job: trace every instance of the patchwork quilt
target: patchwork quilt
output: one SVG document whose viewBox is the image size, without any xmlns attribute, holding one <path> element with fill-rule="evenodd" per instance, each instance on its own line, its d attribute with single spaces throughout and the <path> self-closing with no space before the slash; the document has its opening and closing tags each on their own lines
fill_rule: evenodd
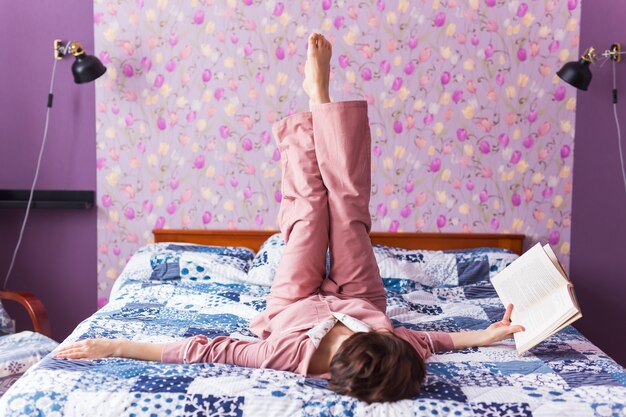
<svg viewBox="0 0 626 417">
<path fill-rule="evenodd" d="M 2 396 L 14 382 L 20 378 L 26 370 L 39 361 L 58 346 L 57 342 L 39 333 L 28 331 L 27 331 L 0 336 L 0 396 Z"/>
<path fill-rule="evenodd" d="M 14 384 L 0 400 L 0 416 L 428 416 L 626 416 L 626 371 L 571 326 L 521 356 L 516 355 L 512 340 L 487 347 L 466 349 L 434 355 L 428 362 L 427 380 L 418 398 L 391 403 L 369 404 L 329 391 L 325 380 L 308 378 L 287 372 L 210 363 L 182 365 L 111 358 L 91 361 L 57 360 L 48 355 Z M 110 303 L 80 324 L 64 343 L 94 337 L 123 338 L 147 342 L 168 342 L 199 334 L 215 337 L 223 334 L 252 341 L 255 337 L 247 328 L 250 319 L 263 310 L 276 261 L 284 244 L 280 236 L 274 236 L 256 254 L 244 248 L 224 248 L 177 244 L 155 244 L 144 247 L 132 258 L 116 282 Z M 516 257 L 510 253 L 496 248 L 464 251 L 413 251 L 377 246 L 375 251 L 388 296 L 387 312 L 394 323 L 420 330 L 460 331 L 484 328 L 490 323 L 501 319 L 504 310 L 489 280 Z"/>
</svg>

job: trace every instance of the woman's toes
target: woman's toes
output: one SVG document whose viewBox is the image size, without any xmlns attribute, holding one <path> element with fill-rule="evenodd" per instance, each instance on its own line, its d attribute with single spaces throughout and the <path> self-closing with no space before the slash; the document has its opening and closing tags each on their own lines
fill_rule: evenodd
<svg viewBox="0 0 626 417">
<path fill-rule="evenodd" d="M 317 43 L 318 43 L 318 47 L 321 49 L 329 50 L 331 47 L 331 43 L 322 35 L 319 36 Z"/>
</svg>

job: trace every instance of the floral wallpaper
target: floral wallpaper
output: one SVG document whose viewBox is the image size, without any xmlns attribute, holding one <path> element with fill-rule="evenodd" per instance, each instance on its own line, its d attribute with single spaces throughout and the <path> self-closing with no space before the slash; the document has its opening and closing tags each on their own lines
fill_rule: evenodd
<svg viewBox="0 0 626 417">
<path fill-rule="evenodd" d="M 554 75 L 563 63 L 576 58 L 578 52 L 580 4 L 578 0 L 370 0 L 272 1 L 250 0 L 95 0 L 96 52 L 109 70 L 97 84 L 97 125 L 99 305 L 105 304 L 112 284 L 134 250 L 152 240 L 151 228 L 276 229 L 280 194 L 280 156 L 270 132 L 272 122 L 309 106 L 301 86 L 307 35 L 315 29 L 334 42 L 330 93 L 334 100 L 367 99 L 373 142 L 373 179 L 371 209 L 374 231 L 414 231 L 524 233 L 532 241 L 550 242 L 565 265 L 569 260 L 573 150 L 576 91 Z"/>
</svg>

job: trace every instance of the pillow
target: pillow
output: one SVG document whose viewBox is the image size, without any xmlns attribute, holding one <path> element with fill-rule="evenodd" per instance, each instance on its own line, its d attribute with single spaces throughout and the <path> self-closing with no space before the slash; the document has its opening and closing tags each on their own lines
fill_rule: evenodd
<svg viewBox="0 0 626 417">
<path fill-rule="evenodd" d="M 15 333 L 15 322 L 11 318 L 3 307 L 2 302 L 0 302 L 0 336 L 3 336 L 9 334 Z"/>
<path fill-rule="evenodd" d="M 12 375 L 24 373 L 30 367 L 56 348 L 60 344 L 55 341 L 41 334 L 30 331 L 23 331 L 0 339 L 0 378 Z"/>
<path fill-rule="evenodd" d="M 279 264 L 281 256 L 286 244 L 281 233 L 276 233 L 268 238 L 262 245 L 254 257 L 251 263 L 247 278 L 248 283 L 259 285 L 271 286 Z"/>
<path fill-rule="evenodd" d="M 211 281 L 221 283 L 244 282 L 255 252 L 250 249 L 241 247 L 208 246 L 184 243 L 172 243 L 166 242 L 147 245 L 141 248 L 131 257 L 126 266 L 118 278 L 116 284 L 125 280 L 154 281 Z"/>
<path fill-rule="evenodd" d="M 380 245 L 373 245 L 374 253 L 383 279 L 395 278 L 412 280 L 424 285 L 434 287 L 446 287 L 470 285 L 489 280 L 519 256 L 507 249 L 493 248 L 482 248 L 458 250 L 437 251 L 425 250 L 411 250 Z"/>
<path fill-rule="evenodd" d="M 373 251 L 383 279 L 402 279 L 414 281 L 426 286 L 441 287 L 468 285 L 483 281 L 487 281 L 515 259 L 517 255 L 505 249 L 493 248 L 485 248 L 443 251 L 411 250 L 381 245 L 373 245 Z M 265 241 L 253 259 L 248 275 L 247 282 L 261 285 L 271 285 L 277 270 L 285 244 L 282 234 L 278 233 L 273 235 Z M 327 255 L 327 270 L 329 270 L 329 259 Z"/>
</svg>

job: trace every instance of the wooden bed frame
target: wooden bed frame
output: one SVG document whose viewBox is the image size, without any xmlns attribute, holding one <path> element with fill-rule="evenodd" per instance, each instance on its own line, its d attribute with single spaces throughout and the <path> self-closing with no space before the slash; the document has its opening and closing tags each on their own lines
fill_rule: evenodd
<svg viewBox="0 0 626 417">
<path fill-rule="evenodd" d="M 398 233 L 372 232 L 370 235 L 372 243 L 409 249 L 417 249 L 438 250 L 489 247 L 508 249 L 518 254 L 522 254 L 524 235 L 518 234 L 493 234 L 471 233 Z M 160 229 L 153 230 L 155 242 L 183 242 L 208 245 L 223 246 L 243 246 L 258 251 L 264 241 L 277 231 L 220 230 Z"/>
<path fill-rule="evenodd" d="M 33 330 L 46 336 L 52 337 L 50 324 L 47 312 L 41 300 L 33 294 L 29 292 L 18 291 L 0 290 L 0 300 L 8 300 L 16 302 L 22 305 L 28 313 L 33 325 Z"/>
</svg>

